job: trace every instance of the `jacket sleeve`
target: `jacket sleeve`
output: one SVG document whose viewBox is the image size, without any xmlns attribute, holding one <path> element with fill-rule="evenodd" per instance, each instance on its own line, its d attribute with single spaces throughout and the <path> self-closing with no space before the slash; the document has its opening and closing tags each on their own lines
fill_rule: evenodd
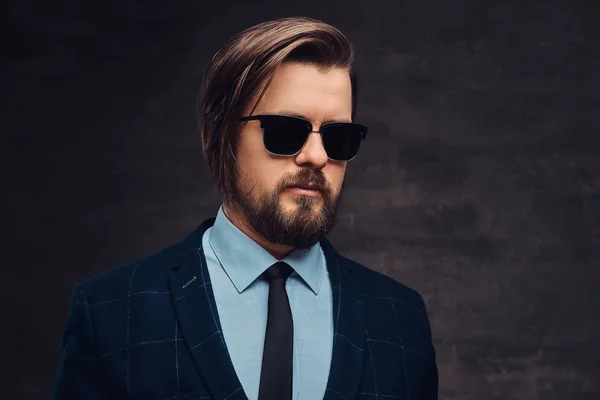
<svg viewBox="0 0 600 400">
<path fill-rule="evenodd" d="M 431 328 L 429 318 L 426 310 L 424 304 L 422 312 L 423 313 L 425 333 L 424 338 L 428 341 L 427 345 L 430 349 L 430 355 L 431 357 L 426 369 L 423 382 L 422 393 L 422 400 L 438 400 L 438 372 L 435 349 L 433 342 Z"/>
<path fill-rule="evenodd" d="M 431 361 L 426 372 L 423 389 L 422 394 L 423 392 L 422 400 L 438 400 L 438 375 L 437 366 L 435 361 Z"/>
<path fill-rule="evenodd" d="M 99 366 L 100 362 L 96 349 L 87 300 L 86 287 L 85 283 L 80 283 L 74 289 L 71 296 L 68 317 L 62 340 L 58 370 L 55 379 L 52 400 L 87 399 L 85 400 L 107 399 L 111 397 L 105 392 L 107 388 Z"/>
</svg>

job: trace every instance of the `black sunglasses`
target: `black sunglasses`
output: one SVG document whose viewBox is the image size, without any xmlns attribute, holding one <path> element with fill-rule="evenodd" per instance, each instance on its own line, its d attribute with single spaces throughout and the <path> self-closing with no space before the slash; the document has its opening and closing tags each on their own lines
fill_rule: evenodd
<svg viewBox="0 0 600 400">
<path fill-rule="evenodd" d="M 259 120 L 263 131 L 263 140 L 265 148 L 271 154 L 283 156 L 292 156 L 298 154 L 306 142 L 309 135 L 313 130 L 311 122 L 299 117 L 280 115 L 263 115 L 241 117 L 239 121 Z M 355 157 L 359 149 L 361 141 L 365 139 L 368 128 L 361 124 L 345 122 L 331 122 L 322 124 L 319 131 L 314 131 L 321 133 L 323 146 L 329 159 L 337 161 L 350 161 Z"/>
</svg>

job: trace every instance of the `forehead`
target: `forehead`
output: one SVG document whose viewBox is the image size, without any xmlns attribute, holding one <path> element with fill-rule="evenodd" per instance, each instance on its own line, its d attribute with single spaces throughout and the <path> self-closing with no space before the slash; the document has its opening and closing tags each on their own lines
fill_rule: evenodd
<svg viewBox="0 0 600 400">
<path fill-rule="evenodd" d="M 295 62 L 285 62 L 276 69 L 271 82 L 253 114 L 279 113 L 283 110 L 299 115 L 303 115 L 315 121 L 320 121 L 324 119 L 348 120 L 351 116 L 352 106 L 352 91 L 349 70 L 335 67 L 324 69 L 314 65 Z M 252 106 L 256 100 L 251 102 Z"/>
</svg>

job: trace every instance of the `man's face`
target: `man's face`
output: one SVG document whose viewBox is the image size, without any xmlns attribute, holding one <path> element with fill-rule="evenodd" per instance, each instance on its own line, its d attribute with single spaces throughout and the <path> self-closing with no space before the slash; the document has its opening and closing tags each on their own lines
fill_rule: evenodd
<svg viewBox="0 0 600 400">
<path fill-rule="evenodd" d="M 267 152 L 263 143 L 263 132 L 259 121 L 250 121 L 240 133 L 236 154 L 238 166 L 233 206 L 237 208 L 253 229 L 271 242 L 301 248 L 310 247 L 330 231 L 334 224 L 338 198 L 343 185 L 347 162 L 329 160 L 323 146 L 320 133 L 312 132 L 300 152 L 293 156 L 276 156 Z M 316 66 L 285 61 L 276 71 L 268 88 L 253 114 L 280 114 L 300 116 L 311 122 L 315 131 L 320 129 L 321 123 L 351 121 L 352 104 L 351 85 L 348 70 L 335 68 L 323 72 Z M 257 98 L 249 102 L 241 115 L 248 116 Z M 297 185 L 314 185 L 318 190 L 299 189 Z"/>
</svg>

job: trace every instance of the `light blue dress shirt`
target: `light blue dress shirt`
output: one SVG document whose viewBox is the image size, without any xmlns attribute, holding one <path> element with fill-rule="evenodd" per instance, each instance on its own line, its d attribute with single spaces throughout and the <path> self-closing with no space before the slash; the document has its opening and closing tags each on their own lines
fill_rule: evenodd
<svg viewBox="0 0 600 400">
<path fill-rule="evenodd" d="M 236 373 L 249 400 L 256 400 L 258 396 L 267 317 L 269 284 L 261 275 L 264 271 L 278 260 L 233 225 L 220 207 L 214 225 L 203 234 L 202 243 L 222 329 L 226 344 Z M 295 271 L 286 282 L 286 290 L 289 298 L 294 327 L 293 372 L 293 400 L 306 400 L 322 399 L 325 394 L 332 356 L 333 330 L 332 291 L 325 258 L 320 245 L 316 244 L 308 249 L 294 251 L 282 260 L 290 265 Z"/>
</svg>

